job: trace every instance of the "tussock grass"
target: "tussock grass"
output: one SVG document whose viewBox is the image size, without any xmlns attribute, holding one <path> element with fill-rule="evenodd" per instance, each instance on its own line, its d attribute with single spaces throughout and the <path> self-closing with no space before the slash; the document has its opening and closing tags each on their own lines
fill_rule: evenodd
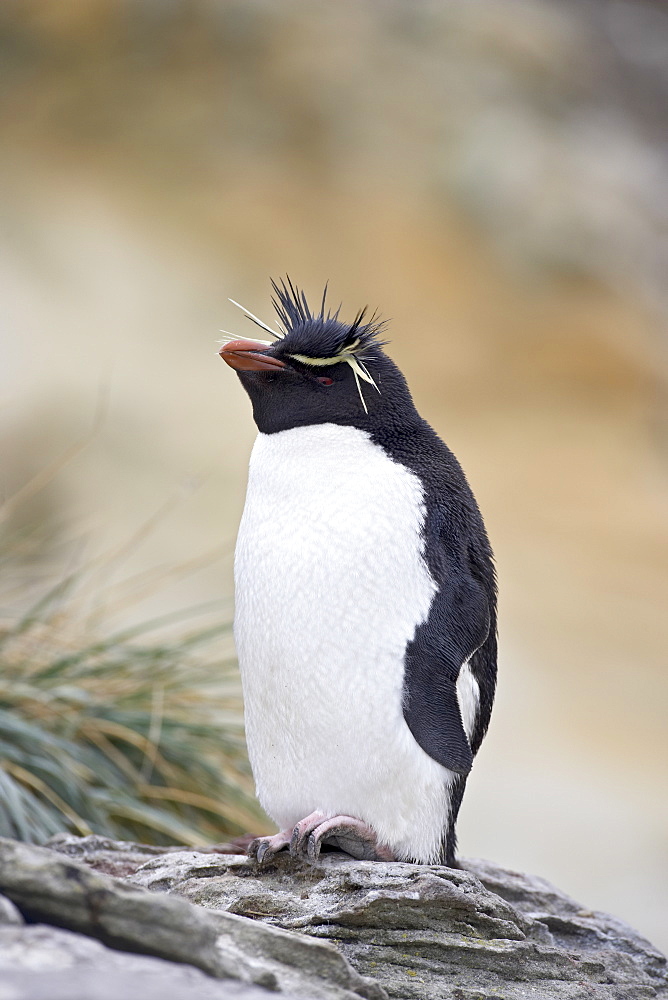
<svg viewBox="0 0 668 1000">
<path fill-rule="evenodd" d="M 95 833 L 143 842 L 197 845 L 219 841 L 262 826 L 261 814 L 253 799 L 243 735 L 240 689 L 231 647 L 229 625 L 199 629 L 173 639 L 149 640 L 156 623 L 92 638 L 67 610 L 72 578 L 49 591 L 22 616 L 0 627 L 0 834 L 37 843 L 64 829 L 81 834 Z"/>
</svg>

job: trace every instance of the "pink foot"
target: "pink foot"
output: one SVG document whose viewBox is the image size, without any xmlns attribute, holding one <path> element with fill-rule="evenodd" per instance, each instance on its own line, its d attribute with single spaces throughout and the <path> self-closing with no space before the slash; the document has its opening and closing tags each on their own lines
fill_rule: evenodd
<svg viewBox="0 0 668 1000">
<path fill-rule="evenodd" d="M 265 861 L 271 860 L 279 851 L 289 846 L 292 832 L 291 830 L 284 830 L 272 836 L 257 837 L 248 845 L 247 852 L 249 858 L 255 859 L 261 865 Z"/>
<path fill-rule="evenodd" d="M 256 860 L 259 865 L 272 859 L 276 853 L 289 846 L 290 854 L 295 858 L 315 863 L 320 854 L 323 843 L 335 847 L 358 860 L 391 861 L 396 860 L 392 849 L 379 843 L 377 835 L 369 825 L 352 816 L 340 815 L 328 818 L 321 812 L 314 812 L 297 823 L 292 830 L 284 830 L 272 836 L 259 837 L 252 841 L 247 850 L 248 856 Z"/>
<path fill-rule="evenodd" d="M 290 853 L 295 857 L 299 857 L 314 862 L 319 856 L 323 843 L 336 847 L 359 860 L 395 861 L 394 852 L 388 846 L 379 844 L 377 834 L 369 825 L 354 817 L 343 815 L 326 818 L 321 812 L 315 812 L 298 823 L 293 830 L 290 845 Z"/>
</svg>

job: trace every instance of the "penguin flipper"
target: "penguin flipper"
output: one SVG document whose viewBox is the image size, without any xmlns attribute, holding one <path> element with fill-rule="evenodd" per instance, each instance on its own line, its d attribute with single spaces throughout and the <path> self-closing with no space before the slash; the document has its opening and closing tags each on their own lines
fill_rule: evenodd
<svg viewBox="0 0 668 1000">
<path fill-rule="evenodd" d="M 433 691 L 429 700 L 412 697 L 409 705 L 413 704 L 413 711 L 404 711 L 404 715 L 413 735 L 420 746 L 430 757 L 449 770 L 461 775 L 468 775 L 472 767 L 473 757 L 471 747 L 462 722 L 455 683 L 451 681 L 440 682 L 438 691 Z"/>
<path fill-rule="evenodd" d="M 457 691 L 457 678 L 464 663 L 484 642 L 490 630 L 490 618 L 487 600 L 481 587 L 468 572 L 451 570 L 433 600 L 426 622 L 419 626 L 406 651 L 405 662 L 403 714 L 411 733 L 424 751 L 441 765 L 458 774 L 467 775 L 472 768 L 473 754 L 463 722 Z"/>
</svg>

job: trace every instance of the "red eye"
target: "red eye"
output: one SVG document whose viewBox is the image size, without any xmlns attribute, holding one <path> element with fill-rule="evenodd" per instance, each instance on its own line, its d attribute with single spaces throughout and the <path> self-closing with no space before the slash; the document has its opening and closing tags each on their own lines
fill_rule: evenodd
<svg viewBox="0 0 668 1000">
<path fill-rule="evenodd" d="M 331 386 L 333 383 L 333 379 L 328 377 L 317 377 L 317 381 L 322 384 L 327 386 Z"/>
</svg>

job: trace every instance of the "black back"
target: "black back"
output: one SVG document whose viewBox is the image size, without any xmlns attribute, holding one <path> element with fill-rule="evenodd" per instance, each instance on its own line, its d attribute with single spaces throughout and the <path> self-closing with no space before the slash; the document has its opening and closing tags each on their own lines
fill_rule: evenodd
<svg viewBox="0 0 668 1000">
<path fill-rule="evenodd" d="M 392 432 L 377 431 L 373 438 L 396 460 L 410 468 L 422 481 L 426 499 L 425 538 L 425 557 L 438 588 L 427 619 L 417 630 L 405 653 L 404 717 L 418 743 L 431 757 L 457 774 L 451 792 L 449 821 L 444 831 L 443 862 L 454 867 L 456 844 L 455 825 L 469 771 L 489 725 L 496 684 L 497 668 L 497 619 L 496 580 L 492 552 L 478 506 L 458 461 L 427 423 L 421 420 L 409 440 Z M 456 687 L 459 672 L 466 659 L 479 687 L 479 703 L 470 743 L 463 727 Z"/>
</svg>

